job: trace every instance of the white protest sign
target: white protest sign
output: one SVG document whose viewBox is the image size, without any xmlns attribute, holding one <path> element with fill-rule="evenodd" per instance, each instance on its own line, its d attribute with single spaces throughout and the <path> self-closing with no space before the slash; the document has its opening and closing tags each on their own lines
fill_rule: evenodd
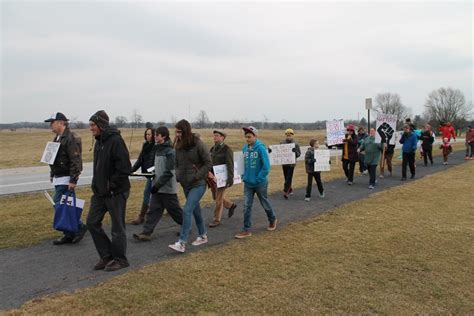
<svg viewBox="0 0 474 316">
<path fill-rule="evenodd" d="M 233 154 L 234 164 L 235 174 L 239 175 L 239 176 L 244 174 L 244 170 L 245 168 L 243 152 L 239 151 L 241 152 L 234 152 Z"/>
<path fill-rule="evenodd" d="M 217 188 L 225 187 L 227 182 L 228 175 L 227 170 L 227 168 L 225 164 L 214 166 L 213 167 L 214 175 L 215 175 L 217 183 Z M 241 179 L 240 175 L 236 173 L 237 169 L 237 167 L 235 163 L 234 166 L 234 182 L 232 183 L 236 184 L 241 183 Z"/>
<path fill-rule="evenodd" d="M 392 138 L 396 130 L 397 116 L 395 115 L 379 113 L 377 117 L 376 124 L 376 130 L 375 143 L 382 143 L 380 142 L 386 143 L 393 144 Z"/>
<path fill-rule="evenodd" d="M 401 138 L 403 134 L 403 131 L 396 131 L 394 134 L 393 138 L 392 136 L 392 141 L 388 144 L 393 145 L 398 145 Z"/>
<path fill-rule="evenodd" d="M 46 146 L 41 159 L 40 162 L 51 165 L 53 165 L 58 152 L 60 146 L 60 142 L 47 142 Z"/>
<path fill-rule="evenodd" d="M 287 143 L 289 144 L 271 145 L 269 146 L 271 150 L 271 152 L 269 155 L 270 161 L 270 165 L 279 165 L 294 164 L 296 163 L 296 159 L 295 152 L 294 154 L 293 150 L 295 147 L 295 143 Z"/>
<path fill-rule="evenodd" d="M 72 196 L 68 196 L 67 202 L 66 199 L 66 195 L 62 195 L 60 202 L 60 205 L 65 204 L 65 203 L 71 206 L 73 206 L 73 198 Z M 76 198 L 76 207 L 82 209 L 84 208 L 85 200 L 80 199 Z"/>
<path fill-rule="evenodd" d="M 314 153 L 314 157 L 316 161 L 314 165 L 314 171 L 330 171 L 330 150 L 315 150 Z"/>
<path fill-rule="evenodd" d="M 327 143 L 328 146 L 330 146 L 343 143 L 344 137 L 345 137 L 345 133 L 344 120 L 340 119 L 341 120 L 326 121 Z"/>
</svg>

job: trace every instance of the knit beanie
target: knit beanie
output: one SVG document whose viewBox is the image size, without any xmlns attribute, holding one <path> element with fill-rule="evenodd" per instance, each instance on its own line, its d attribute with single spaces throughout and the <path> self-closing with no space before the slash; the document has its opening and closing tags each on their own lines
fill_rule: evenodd
<svg viewBox="0 0 474 316">
<path fill-rule="evenodd" d="M 109 127 L 109 117 L 105 111 L 103 110 L 99 110 L 90 117 L 89 121 L 90 121 L 94 122 L 101 130 L 107 129 L 105 128 Z"/>
</svg>

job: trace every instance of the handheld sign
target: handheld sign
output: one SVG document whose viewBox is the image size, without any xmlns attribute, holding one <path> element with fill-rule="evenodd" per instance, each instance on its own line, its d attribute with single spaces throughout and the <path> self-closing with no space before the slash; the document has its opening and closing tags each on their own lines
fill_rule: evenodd
<svg viewBox="0 0 474 316">
<path fill-rule="evenodd" d="M 314 171 L 330 171 L 330 150 L 315 150 L 314 152 L 314 156 L 316 161 L 314 165 Z"/>
<path fill-rule="evenodd" d="M 386 114 L 379 113 L 377 117 L 376 124 L 376 130 L 375 143 L 385 143 L 392 144 L 392 139 L 394 134 L 396 130 L 397 117 L 396 115 Z"/>
<path fill-rule="evenodd" d="M 60 142 L 47 142 L 46 146 L 41 159 L 40 162 L 51 165 L 53 165 L 58 152 L 60 146 Z"/>
<path fill-rule="evenodd" d="M 289 144 L 271 145 L 269 146 L 271 150 L 271 153 L 269 153 L 270 163 L 270 165 L 278 165 L 295 164 L 296 162 L 296 158 L 295 154 L 293 150 L 295 147 L 295 143 L 287 143 Z"/>
<path fill-rule="evenodd" d="M 345 133 L 344 120 L 340 119 L 341 120 L 326 121 L 327 143 L 328 146 L 330 146 L 343 143 L 344 137 L 345 137 Z"/>
<path fill-rule="evenodd" d="M 227 172 L 227 168 L 225 164 L 214 166 L 213 165 L 214 176 L 215 174 L 217 184 L 217 188 L 225 187 L 227 182 L 228 175 Z M 235 163 L 234 165 L 234 182 L 232 183 L 236 184 L 241 183 L 241 178 L 239 174 L 237 174 L 237 167 Z"/>
</svg>

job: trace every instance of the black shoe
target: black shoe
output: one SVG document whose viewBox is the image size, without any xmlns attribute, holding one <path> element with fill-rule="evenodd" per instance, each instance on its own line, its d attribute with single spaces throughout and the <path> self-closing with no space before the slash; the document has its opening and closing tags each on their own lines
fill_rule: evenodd
<svg viewBox="0 0 474 316">
<path fill-rule="evenodd" d="M 85 234 L 87 231 L 87 226 L 83 224 L 80 229 L 78 233 L 73 237 L 72 242 L 74 244 L 78 243 L 79 242 L 84 238 Z"/>
<path fill-rule="evenodd" d="M 110 258 L 104 258 L 106 259 L 101 258 L 94 266 L 94 270 L 103 270 L 107 265 L 109 263 L 114 259 Z"/>
<path fill-rule="evenodd" d="M 111 272 L 119 270 L 125 268 L 129 266 L 129 263 L 126 261 L 112 260 L 105 266 L 104 271 Z"/>
<path fill-rule="evenodd" d="M 411 175 L 410 179 L 414 179 L 415 177 L 415 175 Z"/>
<path fill-rule="evenodd" d="M 234 202 L 233 205 L 229 208 L 228 213 L 228 218 L 231 218 L 234 214 L 235 209 L 237 206 L 236 202 L 235 204 Z"/>
<path fill-rule="evenodd" d="M 53 245 L 59 245 L 71 243 L 73 242 L 73 238 L 72 238 L 68 236 L 64 236 L 59 239 L 53 241 Z"/>
</svg>

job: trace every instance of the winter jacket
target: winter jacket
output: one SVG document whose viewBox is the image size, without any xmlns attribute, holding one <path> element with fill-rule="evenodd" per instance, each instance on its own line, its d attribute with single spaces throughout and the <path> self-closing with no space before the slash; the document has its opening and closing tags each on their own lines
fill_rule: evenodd
<svg viewBox="0 0 474 316">
<path fill-rule="evenodd" d="M 82 171 L 82 149 L 81 138 L 66 127 L 62 135 L 53 139 L 53 142 L 59 142 L 60 145 L 53 165 L 50 165 L 50 177 L 57 177 L 70 176 L 70 183 L 76 184 Z"/>
<path fill-rule="evenodd" d="M 380 160 L 380 155 L 383 149 L 383 145 L 379 143 L 375 143 L 375 138 L 374 136 L 370 136 L 366 138 L 365 139 L 360 146 L 360 150 L 365 152 L 364 161 L 365 165 L 378 165 L 378 164 Z"/>
<path fill-rule="evenodd" d="M 176 180 L 185 188 L 192 188 L 204 185 L 207 185 L 205 180 L 212 167 L 212 162 L 206 145 L 201 141 L 197 135 L 193 135 L 195 144 L 193 147 L 186 149 L 176 149 Z"/>
<path fill-rule="evenodd" d="M 403 133 L 401 138 L 399 142 L 403 145 L 401 150 L 405 153 L 412 153 L 416 152 L 418 139 L 415 133 L 411 132 L 407 133 Z"/>
<path fill-rule="evenodd" d="M 244 174 L 242 175 L 242 179 L 246 186 L 253 188 L 258 186 L 268 184 L 268 177 L 270 170 L 270 162 L 266 146 L 259 140 L 257 139 L 256 143 L 250 148 L 247 143 L 243 148 L 244 168 Z"/>
<path fill-rule="evenodd" d="M 366 133 L 359 133 L 357 134 L 358 140 L 358 148 L 362 145 L 363 141 L 368 137 L 368 134 Z"/>
<path fill-rule="evenodd" d="M 469 142 L 474 142 L 474 129 L 470 128 L 472 129 L 467 130 L 465 140 L 467 141 L 465 142 L 471 143 Z"/>
<path fill-rule="evenodd" d="M 448 140 L 450 140 L 452 136 L 452 138 L 456 139 L 456 136 L 454 127 L 450 125 L 444 125 L 439 127 L 439 131 L 441 132 L 442 136 L 442 138 L 448 138 Z"/>
<path fill-rule="evenodd" d="M 289 144 L 294 143 L 295 145 L 294 149 L 295 157 L 295 162 L 297 158 L 301 156 L 301 152 L 299 144 L 292 139 L 293 140 L 284 139 L 286 140 L 281 141 L 280 144 Z M 288 164 L 288 166 L 293 166 L 293 167 L 297 164 Z"/>
<path fill-rule="evenodd" d="M 316 161 L 314 153 L 315 149 L 314 147 L 309 147 L 305 155 L 305 165 L 306 173 L 314 173 L 314 165 Z M 319 172 L 318 170 L 317 172 Z"/>
<path fill-rule="evenodd" d="M 114 127 L 108 127 L 102 131 L 100 135 L 95 137 L 96 140 L 94 148 L 93 177 L 91 187 L 95 195 L 100 196 L 110 196 L 130 190 L 129 174 L 131 173 L 131 165 L 128 150 L 122 137 L 119 130 Z"/>
<path fill-rule="evenodd" d="M 432 148 L 432 145 L 434 141 L 434 138 L 431 131 L 425 131 L 423 132 L 422 132 L 419 138 L 422 142 L 421 146 L 423 149 L 424 150 L 428 150 Z"/>
<path fill-rule="evenodd" d="M 358 161 L 358 152 L 357 154 L 358 139 L 357 135 L 353 134 L 351 140 L 347 139 L 348 135 L 347 133 L 343 142 L 343 150 L 342 159 L 340 160 Z"/>
<path fill-rule="evenodd" d="M 162 144 L 156 144 L 155 147 L 155 158 L 154 156 L 155 175 L 152 182 L 153 187 L 155 187 L 157 193 L 172 194 L 177 194 L 177 185 L 175 167 L 175 161 L 176 157 L 171 140 L 167 140 Z"/>
<path fill-rule="evenodd" d="M 154 165 L 155 160 L 155 156 L 156 146 L 153 142 L 144 142 L 143 146 L 138 158 L 137 159 L 132 168 L 132 172 L 133 172 L 137 171 L 141 166 L 141 172 L 144 173 L 148 172 L 147 170 Z"/>
<path fill-rule="evenodd" d="M 226 166 L 228 176 L 226 184 L 228 188 L 233 185 L 234 165 L 233 152 L 228 145 L 224 143 L 216 144 L 210 149 L 210 151 L 213 166 L 221 165 L 225 164 Z"/>
</svg>

